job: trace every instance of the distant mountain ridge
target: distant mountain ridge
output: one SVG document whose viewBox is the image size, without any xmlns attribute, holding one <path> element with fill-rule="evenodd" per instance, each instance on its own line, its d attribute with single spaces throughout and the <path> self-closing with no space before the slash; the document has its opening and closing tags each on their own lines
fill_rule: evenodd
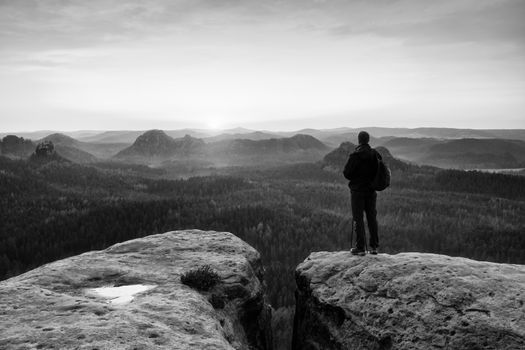
<svg viewBox="0 0 525 350">
<path fill-rule="evenodd" d="M 46 141 L 52 142 L 54 151 L 59 155 L 54 157 L 58 159 L 59 156 L 68 160 L 78 163 L 87 163 L 94 162 L 98 159 L 89 153 L 78 148 L 79 142 L 71 137 L 61 134 L 52 134 L 38 141 L 39 144 Z M 33 155 L 38 146 L 37 144 L 32 141 L 12 135 L 7 135 L 0 143 L 0 154 L 10 157 L 26 159 Z"/>
<path fill-rule="evenodd" d="M 305 129 L 297 131 L 258 131 L 241 128 L 222 130 L 184 129 L 161 131 L 162 135 L 155 136 L 149 131 L 109 131 L 97 133 L 93 131 L 82 131 L 62 133 L 51 133 L 36 141 L 49 140 L 55 144 L 57 153 L 74 162 L 81 163 L 89 163 L 107 159 L 115 159 L 150 165 L 174 158 L 183 158 L 197 164 L 215 164 L 219 166 L 240 165 L 255 165 L 259 162 L 268 163 L 275 161 L 279 163 L 312 162 L 320 160 L 330 151 L 347 142 L 356 143 L 358 131 L 365 129 L 371 134 L 371 146 L 385 146 L 395 158 L 406 162 L 448 168 L 471 169 L 515 169 L 525 167 L 525 130 L 489 129 L 485 130 L 442 128 L 390 128 L 370 127 L 362 128 Z M 14 158 L 27 158 L 34 150 L 36 143 L 20 136 L 26 134 L 39 135 L 47 131 L 6 136 L 0 143 L 0 154 Z M 81 139 L 70 137 L 77 134 Z"/>
<path fill-rule="evenodd" d="M 428 164 L 442 167 L 461 168 L 465 169 L 474 168 L 510 168 L 525 167 L 525 142 L 518 140 L 486 139 L 461 139 L 459 140 L 452 140 L 444 143 L 432 145 L 422 161 Z"/>
<path fill-rule="evenodd" d="M 303 129 L 298 131 L 282 132 L 273 132 L 282 136 L 290 136 L 297 133 L 307 134 L 315 137 L 326 143 L 337 144 L 343 141 L 357 142 L 357 135 L 360 131 L 365 130 L 371 135 L 371 144 L 377 144 L 376 139 L 383 138 L 405 137 L 406 138 L 432 138 L 445 140 L 449 139 L 472 138 L 476 138 L 483 139 L 490 138 L 513 139 L 525 141 L 525 129 L 468 129 L 423 127 L 417 128 L 398 128 L 376 127 L 365 127 L 357 128 L 341 127 L 343 128 L 323 129 Z"/>
<path fill-rule="evenodd" d="M 507 168 L 516 168 L 525 167 L 525 142 L 520 140 L 496 139 L 490 138 L 484 139 L 468 138 L 448 140 L 442 140 L 430 138 L 406 138 L 394 138 L 386 141 L 383 145 L 391 150 L 396 156 L 416 163 L 436 166 L 444 168 L 476 169 Z"/>
<path fill-rule="evenodd" d="M 174 139 L 166 134 L 163 130 L 151 130 L 139 136 L 132 145 L 118 153 L 114 158 L 121 159 L 130 159 L 144 157 L 152 157 L 167 158 L 178 155 L 179 156 L 189 156 L 202 150 L 205 144 L 201 139 L 194 138 L 189 135 L 187 135 L 179 139 Z"/>
<path fill-rule="evenodd" d="M 282 138 L 285 136 L 281 136 L 272 133 L 259 131 L 253 131 L 255 132 L 241 133 L 222 133 L 218 135 L 205 138 L 204 140 L 209 143 L 209 142 L 213 142 L 226 140 L 243 139 L 249 140 L 256 141 L 275 138 Z"/>
<path fill-rule="evenodd" d="M 525 160 L 525 142 L 518 140 L 494 139 L 485 139 L 463 138 L 463 139 L 446 141 L 446 143 L 433 145 L 430 149 L 431 152 L 448 153 L 452 153 L 465 152 L 482 154 L 485 153 L 500 154 L 511 153 Z"/>
<path fill-rule="evenodd" d="M 206 143 L 204 140 L 187 135 L 182 138 L 174 139 L 161 130 L 151 130 L 139 136 L 131 146 L 118 153 L 114 158 L 120 160 L 140 162 L 151 162 L 181 158 L 193 158 L 200 161 L 205 160 L 215 161 L 222 164 L 253 162 L 269 157 L 288 156 L 299 154 L 303 157 L 320 157 L 331 148 L 309 135 L 298 135 L 288 138 L 277 138 L 257 140 L 243 139 L 228 139 Z M 252 157 L 259 157 L 258 160 Z"/>
<path fill-rule="evenodd" d="M 429 127 L 407 128 L 369 127 L 356 128 L 344 127 L 325 129 L 317 129 L 309 128 L 292 131 L 257 130 L 242 128 L 236 128 L 220 130 L 192 129 L 194 128 L 165 130 L 166 134 L 174 138 L 182 137 L 187 134 L 197 138 L 206 138 L 213 137 L 223 134 L 232 134 L 241 135 L 259 132 L 277 137 L 290 137 L 297 134 L 304 134 L 312 136 L 326 143 L 341 143 L 334 140 L 342 137 L 355 135 L 362 130 L 368 131 L 373 138 L 394 137 L 447 139 L 472 138 L 496 138 L 521 140 L 525 141 L 525 129 L 474 129 Z M 136 138 L 148 130 L 127 130 L 95 131 L 91 130 L 69 131 L 46 130 L 30 132 L 0 132 L 0 138 L 10 134 L 34 140 L 41 139 L 50 134 L 59 133 L 72 137 L 83 142 L 108 143 L 133 143 Z M 358 142 L 351 138 L 342 141 Z M 331 137 L 335 139 L 330 141 Z"/>
<path fill-rule="evenodd" d="M 92 135 L 88 137 L 83 138 L 80 140 L 86 142 L 103 143 L 124 143 L 131 144 L 141 135 L 149 131 L 147 130 L 124 130 L 122 131 L 105 131 L 100 133 L 96 135 Z M 173 138 L 179 138 L 188 135 L 195 137 L 201 138 L 213 136 L 210 134 L 199 130 L 189 129 L 180 129 L 178 130 L 162 130 L 165 134 Z"/>
<path fill-rule="evenodd" d="M 101 143 L 81 141 L 64 134 L 56 133 L 47 136 L 40 140 L 41 141 L 47 140 L 52 141 L 55 145 L 57 152 L 67 159 L 77 163 L 90 163 L 109 158 L 124 148 L 129 144 L 117 143 Z"/>
<path fill-rule="evenodd" d="M 210 144 L 213 153 L 222 152 L 230 152 L 230 154 L 241 155 L 266 154 L 269 152 L 288 153 L 297 151 L 310 150 L 327 151 L 329 148 L 320 141 L 311 136 L 299 134 L 288 138 L 277 138 L 258 140 L 239 139 L 220 141 Z"/>
</svg>

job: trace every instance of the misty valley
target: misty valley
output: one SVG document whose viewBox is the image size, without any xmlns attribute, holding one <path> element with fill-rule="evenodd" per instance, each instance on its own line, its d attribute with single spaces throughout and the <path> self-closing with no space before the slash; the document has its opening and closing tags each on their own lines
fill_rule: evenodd
<svg viewBox="0 0 525 350">
<path fill-rule="evenodd" d="M 293 275 L 296 266 L 314 251 L 350 249 L 351 214 L 349 189 L 342 175 L 343 167 L 356 142 L 358 129 L 340 128 L 327 130 L 306 129 L 295 132 L 273 132 L 237 129 L 214 133 L 202 130 L 84 132 L 67 134 L 53 133 L 3 135 L 0 145 L 0 279 L 6 279 L 52 261 L 88 251 L 103 249 L 115 243 L 156 233 L 189 228 L 232 232 L 258 250 L 262 257 L 270 302 L 274 308 L 273 323 L 275 349 L 287 349 L 292 325 L 295 284 Z M 426 128 L 410 129 L 367 128 L 372 137 L 371 142 L 392 171 L 391 187 L 378 195 L 378 214 L 381 252 L 392 253 L 416 251 L 451 255 L 504 263 L 525 264 L 525 130 L 479 130 Z"/>
</svg>

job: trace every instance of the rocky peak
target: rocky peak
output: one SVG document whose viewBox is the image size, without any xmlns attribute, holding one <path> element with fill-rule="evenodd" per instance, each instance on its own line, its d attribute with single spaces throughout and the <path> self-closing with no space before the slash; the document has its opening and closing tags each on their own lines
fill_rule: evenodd
<svg viewBox="0 0 525 350">
<path fill-rule="evenodd" d="M 161 130 L 150 130 L 139 136 L 136 140 L 133 145 L 135 148 L 150 152 L 152 154 L 161 154 L 169 152 L 173 146 L 174 140 L 163 131 Z"/>
<path fill-rule="evenodd" d="M 53 142 L 49 141 L 43 141 L 37 145 L 36 150 L 35 148 L 35 153 L 37 157 L 49 157 L 55 154 L 55 151 Z"/>
<path fill-rule="evenodd" d="M 137 138 L 131 146 L 123 150 L 116 155 L 115 158 L 152 157 L 168 157 L 173 154 L 175 146 L 175 140 L 171 137 L 167 135 L 164 131 L 155 129 L 146 132 L 137 137 Z"/>
<path fill-rule="evenodd" d="M 381 254 L 376 256 L 356 257 L 347 252 L 317 252 L 310 255 L 296 270 L 297 292 L 293 349 L 414 349 L 525 349 L 525 266 L 484 262 L 433 254 L 405 253 L 394 255 Z"/>
<path fill-rule="evenodd" d="M 247 349 L 266 350 L 271 349 L 271 309 L 265 300 L 262 263 L 258 252 L 231 233 L 193 230 L 186 230 L 154 235 L 117 244 L 105 250 L 90 252 L 48 264 L 0 283 L 0 349 L 48 348 L 71 349 L 176 349 L 187 350 L 216 349 L 235 350 Z M 205 293 L 181 283 L 182 275 L 203 265 L 208 263 L 219 276 L 219 282 Z"/>
</svg>

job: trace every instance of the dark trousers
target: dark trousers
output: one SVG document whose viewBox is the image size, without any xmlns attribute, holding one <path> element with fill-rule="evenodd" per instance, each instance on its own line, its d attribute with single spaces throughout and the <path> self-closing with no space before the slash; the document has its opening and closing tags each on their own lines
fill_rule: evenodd
<svg viewBox="0 0 525 350">
<path fill-rule="evenodd" d="M 354 228 L 356 233 L 356 248 L 360 250 L 364 249 L 365 245 L 365 231 L 363 213 L 364 211 L 366 214 L 367 222 L 370 236 L 369 241 L 370 248 L 376 248 L 379 246 L 378 233 L 378 225 L 376 215 L 377 215 L 376 204 L 377 192 L 361 192 L 351 191 L 351 203 Z"/>
</svg>

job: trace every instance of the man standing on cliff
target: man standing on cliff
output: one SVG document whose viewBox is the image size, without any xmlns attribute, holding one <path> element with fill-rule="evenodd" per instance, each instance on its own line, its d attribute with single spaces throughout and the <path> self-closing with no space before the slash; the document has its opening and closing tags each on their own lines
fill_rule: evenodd
<svg viewBox="0 0 525 350">
<path fill-rule="evenodd" d="M 351 191 L 351 203 L 353 220 L 352 224 L 355 229 L 356 235 L 356 247 L 351 249 L 351 254 L 363 256 L 366 254 L 365 249 L 365 231 L 363 213 L 365 211 L 370 237 L 369 243 L 370 247 L 370 254 L 377 254 L 377 249 L 379 245 L 376 203 L 377 194 L 372 186 L 372 182 L 378 170 L 378 159 L 382 159 L 379 153 L 370 147 L 369 143 L 370 135 L 365 131 L 361 131 L 358 135 L 358 140 L 359 144 L 349 158 L 345 166 L 343 174 L 349 181 L 349 187 Z"/>
</svg>

